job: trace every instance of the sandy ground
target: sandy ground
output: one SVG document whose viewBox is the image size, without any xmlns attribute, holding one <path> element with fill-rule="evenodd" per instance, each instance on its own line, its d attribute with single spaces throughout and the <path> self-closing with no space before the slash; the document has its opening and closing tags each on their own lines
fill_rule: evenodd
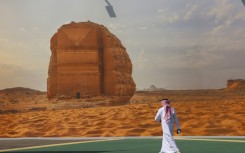
<svg viewBox="0 0 245 153">
<path fill-rule="evenodd" d="M 245 118 L 245 96 L 243 91 L 231 92 L 208 90 L 202 90 L 200 91 L 174 91 L 152 92 L 137 92 L 131 100 L 129 104 L 121 106 L 110 106 L 72 109 L 52 110 L 33 110 L 19 113 L 16 111 L 13 113 L 9 112 L 0 114 L 0 137 L 79 137 L 119 136 L 162 136 L 161 126 L 153 120 L 157 111 L 161 106 L 158 100 L 166 96 L 172 100 L 172 106 L 176 109 L 179 120 L 181 124 L 182 132 L 182 136 L 239 136 L 245 136 Z M 45 101 L 45 95 L 43 94 L 33 96 L 37 103 L 35 107 L 40 106 L 44 107 L 49 105 L 49 101 Z M 0 107 L 1 109 L 12 106 L 6 103 Z M 22 105 L 22 110 L 26 103 L 22 102 L 18 105 Z M 13 105 L 17 105 L 15 102 Z"/>
</svg>

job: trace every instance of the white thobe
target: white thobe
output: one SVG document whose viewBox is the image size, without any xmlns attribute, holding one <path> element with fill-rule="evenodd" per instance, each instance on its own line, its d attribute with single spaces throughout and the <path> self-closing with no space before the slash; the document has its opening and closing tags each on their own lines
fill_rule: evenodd
<svg viewBox="0 0 245 153">
<path fill-rule="evenodd" d="M 180 124 L 179 124 L 177 116 L 174 108 L 171 107 L 171 116 L 166 122 L 165 117 L 165 111 L 166 106 L 160 108 L 157 113 L 155 117 L 155 119 L 157 122 L 161 122 L 163 132 L 163 136 L 162 143 L 161 153 L 174 153 L 179 151 L 179 150 L 173 138 L 173 135 L 174 123 L 176 123 L 178 129 L 180 129 Z"/>
</svg>

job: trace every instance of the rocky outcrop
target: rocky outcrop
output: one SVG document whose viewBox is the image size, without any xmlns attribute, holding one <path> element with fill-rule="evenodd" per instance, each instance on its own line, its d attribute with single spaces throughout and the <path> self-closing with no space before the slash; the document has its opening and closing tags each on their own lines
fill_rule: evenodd
<svg viewBox="0 0 245 153">
<path fill-rule="evenodd" d="M 243 79 L 237 79 L 235 80 L 228 80 L 227 83 L 227 89 L 245 89 L 245 80 Z"/>
<path fill-rule="evenodd" d="M 51 39 L 51 51 L 52 53 L 50 59 L 47 84 L 47 94 L 49 98 L 64 96 L 71 97 L 96 96 L 100 95 L 109 96 L 112 100 L 112 104 L 119 104 L 126 103 L 133 95 L 135 91 L 135 84 L 131 76 L 132 74 L 132 64 L 125 48 L 117 37 L 108 31 L 108 29 L 101 25 L 89 21 L 87 22 L 82 22 L 78 23 L 72 22 L 68 24 L 61 26 Z"/>
</svg>

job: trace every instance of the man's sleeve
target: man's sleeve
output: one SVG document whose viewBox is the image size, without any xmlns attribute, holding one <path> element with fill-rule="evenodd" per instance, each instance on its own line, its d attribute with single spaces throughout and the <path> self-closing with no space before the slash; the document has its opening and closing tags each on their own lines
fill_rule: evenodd
<svg viewBox="0 0 245 153">
<path fill-rule="evenodd" d="M 161 122 L 162 109 L 159 109 L 155 117 L 155 121 L 160 122 Z"/>
<path fill-rule="evenodd" d="M 181 129 L 180 124 L 178 120 L 178 118 L 175 110 L 174 109 L 174 114 L 173 115 L 175 123 L 176 123 L 177 129 Z"/>
</svg>

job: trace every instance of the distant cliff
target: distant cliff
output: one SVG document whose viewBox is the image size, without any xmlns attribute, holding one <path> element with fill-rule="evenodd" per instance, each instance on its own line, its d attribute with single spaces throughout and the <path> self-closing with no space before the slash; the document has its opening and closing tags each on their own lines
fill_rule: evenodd
<svg viewBox="0 0 245 153">
<path fill-rule="evenodd" d="M 234 80 L 228 80 L 227 83 L 227 89 L 245 89 L 245 80 L 243 79 L 236 79 Z"/>
<path fill-rule="evenodd" d="M 87 22 L 82 22 L 76 23 L 74 22 L 61 26 L 51 39 L 51 54 L 48 73 L 47 86 L 47 94 L 48 98 L 63 97 L 83 98 L 84 97 L 94 97 L 102 95 L 109 96 L 111 99 L 112 104 L 126 104 L 134 94 L 136 85 L 135 84 L 132 77 L 132 64 L 128 54 L 127 55 L 126 49 L 122 44 L 120 40 L 105 27 L 101 25 L 89 21 Z"/>
</svg>

